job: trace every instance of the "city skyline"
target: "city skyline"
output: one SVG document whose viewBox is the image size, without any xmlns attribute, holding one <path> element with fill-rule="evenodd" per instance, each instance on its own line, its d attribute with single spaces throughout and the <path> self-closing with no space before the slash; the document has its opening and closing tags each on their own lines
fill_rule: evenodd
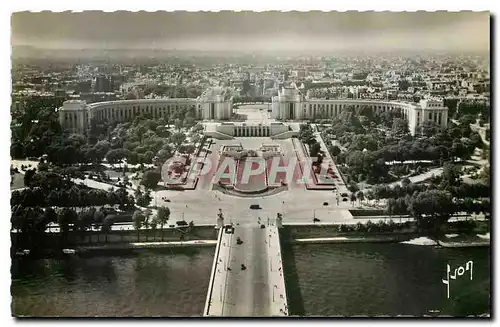
<svg viewBox="0 0 500 327">
<path fill-rule="evenodd" d="M 191 51 L 233 51 L 249 52 L 302 51 L 306 49 L 312 52 L 345 51 L 361 51 L 367 53 L 386 51 L 473 51 L 484 52 L 489 51 L 490 28 L 488 12 L 418 12 L 412 13 L 364 12 L 228 12 L 127 12 L 103 13 L 86 11 L 81 13 L 21 12 L 12 14 L 12 47 L 28 46 L 49 49 L 125 49 L 136 50 L 141 49 Z M 461 35 L 457 39 L 452 35 Z"/>
</svg>

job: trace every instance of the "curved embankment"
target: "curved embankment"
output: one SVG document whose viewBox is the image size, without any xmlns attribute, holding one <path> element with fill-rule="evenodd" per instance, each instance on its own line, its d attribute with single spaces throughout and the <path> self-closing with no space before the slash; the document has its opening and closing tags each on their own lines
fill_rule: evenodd
<svg viewBox="0 0 500 327">
<path fill-rule="evenodd" d="M 272 187 L 268 187 L 260 192 L 242 192 L 233 188 L 221 185 L 214 184 L 212 187 L 212 190 L 216 190 L 221 192 L 227 195 L 239 197 L 243 197 L 252 198 L 256 196 L 262 197 L 274 195 L 284 191 L 288 190 L 287 186 Z"/>
</svg>

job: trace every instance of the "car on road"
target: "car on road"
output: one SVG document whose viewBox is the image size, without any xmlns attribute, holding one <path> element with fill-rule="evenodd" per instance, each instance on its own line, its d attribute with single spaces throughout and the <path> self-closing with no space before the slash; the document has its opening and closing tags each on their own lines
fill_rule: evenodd
<svg viewBox="0 0 500 327">
<path fill-rule="evenodd" d="M 327 202 L 323 202 L 324 207 L 325 206 L 328 206 L 330 204 Z"/>
<path fill-rule="evenodd" d="M 240 237 L 237 237 L 236 243 L 238 244 L 242 244 L 243 242 Z"/>
<path fill-rule="evenodd" d="M 349 195 L 346 193 L 341 193 L 342 198 L 343 197 L 347 197 Z"/>
<path fill-rule="evenodd" d="M 252 204 L 251 206 L 250 204 L 250 209 L 255 210 L 261 209 L 260 205 L 258 204 Z"/>
<path fill-rule="evenodd" d="M 348 198 L 343 198 L 342 200 L 343 202 L 347 202 L 348 200 Z"/>
<path fill-rule="evenodd" d="M 225 233 L 228 234 L 234 234 L 234 227 L 231 225 L 226 225 L 224 229 L 225 229 Z"/>
</svg>

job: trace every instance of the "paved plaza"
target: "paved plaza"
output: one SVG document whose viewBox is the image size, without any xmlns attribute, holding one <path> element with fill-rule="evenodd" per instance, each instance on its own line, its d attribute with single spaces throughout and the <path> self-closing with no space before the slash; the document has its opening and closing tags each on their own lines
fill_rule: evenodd
<svg viewBox="0 0 500 327">
<path fill-rule="evenodd" d="M 168 190 L 156 192 L 156 204 L 168 206 L 171 211 L 171 216 L 174 221 L 184 218 L 187 222 L 192 220 L 196 223 L 214 223 L 218 210 L 222 209 L 226 217 L 235 223 L 255 222 L 259 216 L 264 219 L 275 217 L 278 212 L 284 213 L 284 224 L 291 222 L 296 223 L 302 222 L 312 223 L 314 216 L 324 222 L 339 222 L 353 219 L 347 210 L 353 207 L 349 202 L 343 202 L 341 198 L 337 205 L 336 192 L 324 190 L 307 190 L 305 185 L 297 183 L 290 184 L 287 190 L 276 194 L 265 196 L 258 196 L 251 198 L 226 194 L 212 189 L 213 182 L 219 159 L 219 150 L 222 145 L 241 145 L 246 149 L 258 149 L 264 144 L 279 144 L 284 152 L 285 158 L 290 158 L 295 155 L 291 139 L 281 140 L 275 140 L 265 137 L 252 137 L 250 138 L 237 138 L 230 140 L 213 140 L 208 157 L 212 167 L 209 173 L 200 178 L 197 189 L 192 191 L 188 190 L 184 191 Z M 262 209 L 258 210 L 250 209 L 251 204 L 258 204 Z M 162 198 L 170 200 L 170 202 L 164 202 Z M 339 188 L 340 193 L 345 192 Z"/>
<path fill-rule="evenodd" d="M 270 114 L 267 109 L 270 109 L 270 104 L 258 104 L 254 105 L 242 105 L 234 111 L 239 115 L 243 116 L 248 123 L 253 123 L 268 124 L 275 121 L 274 119 L 270 118 Z"/>
</svg>

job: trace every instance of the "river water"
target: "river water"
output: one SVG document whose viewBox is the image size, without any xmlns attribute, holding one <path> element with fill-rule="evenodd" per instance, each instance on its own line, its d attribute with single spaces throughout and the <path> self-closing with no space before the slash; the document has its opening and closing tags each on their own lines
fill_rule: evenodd
<svg viewBox="0 0 500 327">
<path fill-rule="evenodd" d="M 321 245 L 297 245 L 283 251 L 290 313 L 310 315 L 370 315 L 412 315 L 435 314 L 461 316 L 489 312 L 490 274 L 489 248 L 449 249 L 397 244 L 325 244 Z M 169 250 L 141 251 L 127 255 L 96 256 L 87 258 L 69 257 L 62 259 L 14 259 L 12 267 L 13 281 L 11 291 L 13 296 L 12 311 L 14 315 L 35 316 L 198 316 L 202 314 L 209 281 L 214 252 L 214 248 L 200 248 L 174 253 Z M 451 281 L 450 299 L 446 299 L 446 288 L 441 280 L 446 277 L 446 263 L 450 264 L 453 270 L 471 259 L 474 263 L 473 280 L 465 278 L 466 274 L 459 279 Z M 429 313 L 429 310 L 439 310 L 439 313 Z"/>
<path fill-rule="evenodd" d="M 96 256 L 87 258 L 71 257 L 64 259 L 43 259 L 39 260 L 17 259 L 13 260 L 12 270 L 13 282 L 10 290 L 13 296 L 12 309 L 13 314 L 29 316 L 111 316 L 115 317 L 130 316 L 202 316 L 208 287 L 215 248 L 186 249 L 180 253 L 171 252 L 167 249 L 153 251 L 142 250 L 130 255 Z"/>
<path fill-rule="evenodd" d="M 294 245 L 284 253 L 289 310 L 292 314 L 309 315 L 340 315 L 344 316 L 363 315 L 369 316 L 382 315 L 394 316 L 399 315 L 442 315 L 463 316 L 489 313 L 490 275 L 490 257 L 489 248 L 470 248 L 456 249 L 397 244 L 338 244 Z M 450 264 L 452 270 L 466 264 L 468 260 L 473 260 L 473 280 L 468 273 L 450 282 L 450 299 L 447 298 L 446 285 L 442 283 L 442 279 L 446 279 L 446 265 Z"/>
</svg>

